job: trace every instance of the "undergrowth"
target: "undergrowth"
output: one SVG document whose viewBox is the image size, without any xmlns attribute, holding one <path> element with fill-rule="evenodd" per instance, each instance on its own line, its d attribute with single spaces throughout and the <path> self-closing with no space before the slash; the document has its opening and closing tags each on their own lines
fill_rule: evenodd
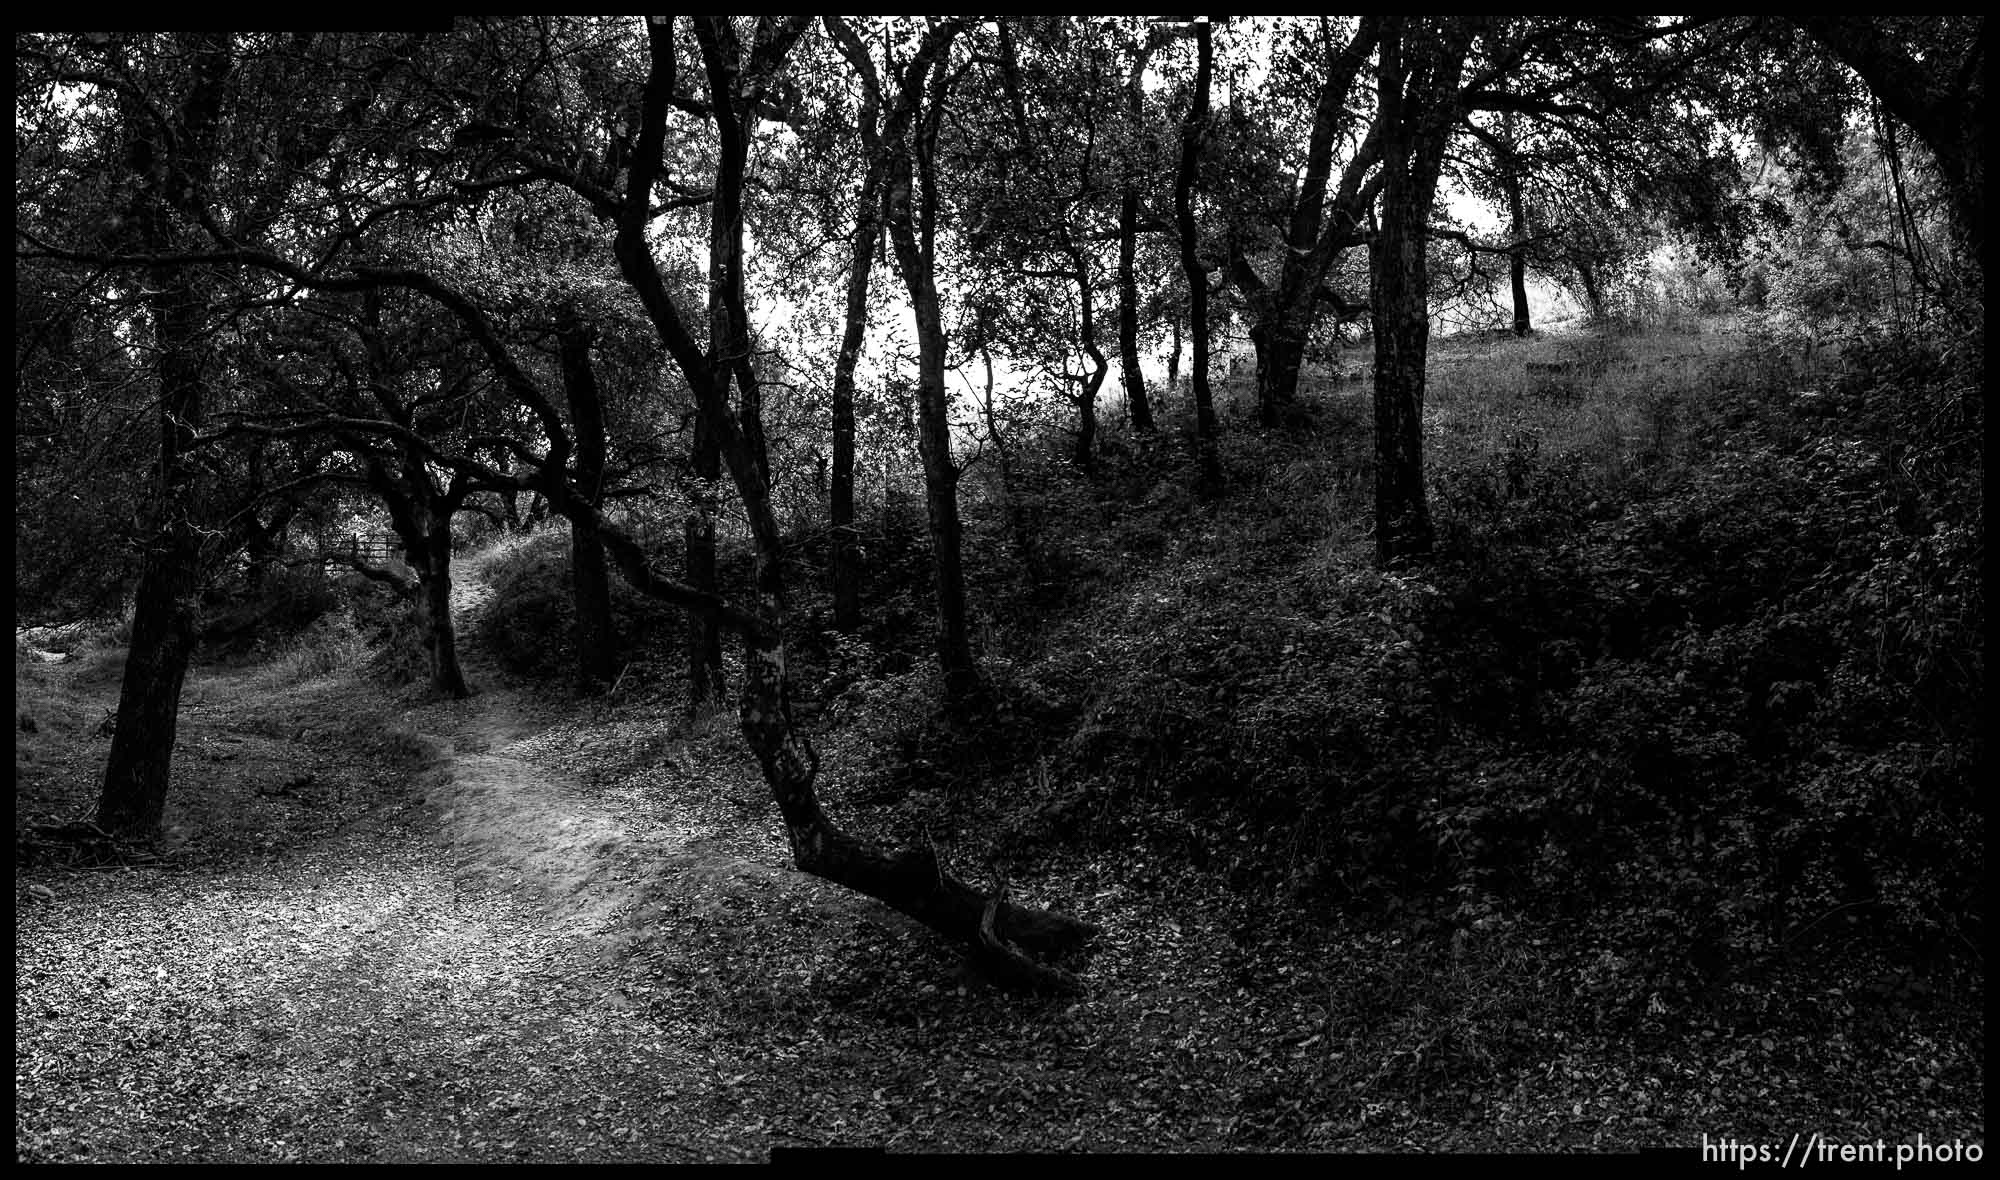
<svg viewBox="0 0 2000 1180">
<path fill-rule="evenodd" d="M 563 684 L 575 677 L 576 659 L 573 635 L 576 614 L 570 588 L 570 539 L 567 527 L 557 527 L 510 539 L 484 556 L 481 575 L 494 591 L 490 604 L 476 616 L 474 638 L 494 654 L 509 674 Z M 678 611 L 636 592 L 613 572 L 610 576 L 613 627 L 617 644 L 616 662 L 626 673 L 625 682 L 635 686 L 681 676 L 676 659 L 686 624 Z"/>
<path fill-rule="evenodd" d="M 1228 496 L 1205 507 L 1185 491 L 1185 469 L 1113 461 L 1092 480 L 1021 466 L 967 518 L 996 551 L 980 589 L 993 706 L 979 718 L 945 720 L 922 661 L 843 675 L 830 715 L 846 763 L 864 766 L 861 795 L 958 823 L 994 857 L 1042 846 L 1141 847 L 1291 915 L 1372 917 L 1441 944 L 1498 929 L 1557 931 L 1533 975 L 1609 1030 L 1682 1017 L 1761 1019 L 1773 991 L 1833 976 L 1906 1000 L 1929 974 L 1975 972 L 1983 917 L 1983 822 L 1975 786 L 1983 758 L 1982 463 L 1972 351 L 1864 333 L 1848 340 L 1839 367 L 1811 371 L 1740 338 L 1630 337 L 1440 355 L 1428 423 L 1438 553 L 1422 568 L 1385 574 L 1369 561 L 1366 401 L 1327 395 L 1302 435 L 1227 439 Z M 1021 512 L 1050 532 L 1033 554 L 1063 585 L 1053 598 L 1008 519 Z"/>
<path fill-rule="evenodd" d="M 1795 1022 L 1825 1003 L 1891 1012 L 1977 999 L 1982 923 L 1983 477 L 1975 350 L 1866 334 L 1849 339 L 1837 367 L 1808 369 L 1740 336 L 1632 336 L 1439 348 L 1425 424 L 1438 547 L 1430 562 L 1388 573 L 1373 565 L 1369 401 L 1344 385 L 1313 391 L 1291 430 L 1266 436 L 1242 425 L 1223 438 L 1224 495 L 1196 495 L 1185 446 L 1108 431 L 1105 459 L 1087 476 L 1063 464 L 1058 436 L 1017 443 L 1006 471 L 975 466 L 962 490 L 983 706 L 951 718 L 938 701 L 921 504 L 904 500 L 863 523 L 865 627 L 850 637 L 831 632 L 823 537 L 804 537 L 794 553 L 794 697 L 817 731 L 827 804 L 864 833 L 937 845 L 975 872 L 1057 857 L 1104 859 L 1220 888 L 1303 947 L 1333 927 L 1400 948 L 1371 970 L 1328 967 L 1351 990 L 1327 1002 L 1312 1083 L 1336 1094 L 1505 1070 L 1553 1022 L 1610 1036 Z M 566 536 L 556 529 L 485 557 L 494 596 L 477 635 L 516 674 L 566 683 L 570 667 Z M 625 654 L 663 686 L 680 678 L 680 622 L 614 582 Z"/>
</svg>

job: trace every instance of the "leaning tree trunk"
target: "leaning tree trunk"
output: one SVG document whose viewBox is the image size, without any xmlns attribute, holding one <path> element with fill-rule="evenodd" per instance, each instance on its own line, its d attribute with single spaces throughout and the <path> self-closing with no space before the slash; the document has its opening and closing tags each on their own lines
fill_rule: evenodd
<svg viewBox="0 0 2000 1180">
<path fill-rule="evenodd" d="M 667 117 L 677 72 L 671 19 L 656 18 L 647 24 L 651 65 L 641 104 L 641 122 L 620 214 L 615 250 L 621 270 L 694 393 L 737 487 L 757 552 L 755 612 L 683 588 L 662 587 L 636 544 L 610 530 L 589 506 L 560 504 L 600 530 L 621 571 L 640 589 L 679 600 L 729 622 L 745 639 L 746 656 L 740 715 L 742 730 L 783 816 L 795 863 L 800 869 L 875 897 L 962 943 L 1002 979 L 1032 986 L 1074 991 L 1075 977 L 1031 959 L 1027 952 L 1056 953 L 1079 946 L 1095 932 L 1087 923 L 1013 906 L 1000 897 L 986 897 L 943 872 L 931 853 L 884 854 L 838 829 L 825 816 L 813 791 L 819 759 L 791 713 L 787 687 L 783 543 L 771 506 L 768 482 L 701 348 L 688 333 L 654 261 L 645 235 L 651 192 L 662 165 Z M 745 112 L 720 28 L 696 24 L 712 93 L 711 112 L 723 130 L 740 133 Z M 914 61 L 927 71 L 961 25 L 948 20 L 928 31 Z M 741 190 L 743 177 L 724 152 L 714 188 Z M 740 303 L 740 287 L 724 295 Z M 770 28 L 759 21 L 760 38 Z"/>
</svg>

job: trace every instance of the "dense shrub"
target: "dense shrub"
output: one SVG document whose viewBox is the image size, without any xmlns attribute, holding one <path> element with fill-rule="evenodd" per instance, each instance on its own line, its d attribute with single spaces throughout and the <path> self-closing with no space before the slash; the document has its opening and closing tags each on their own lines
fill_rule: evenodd
<svg viewBox="0 0 2000 1180">
<path fill-rule="evenodd" d="M 1670 466 L 1615 466 L 1574 445 L 1552 450 L 1529 428 L 1500 433 L 1492 450 L 1454 454 L 1432 470 L 1441 544 L 1435 561 L 1412 575 L 1386 575 L 1263 536 L 1285 512 L 1241 493 L 1213 520 L 1184 517 L 1147 572 L 1108 584 L 1077 626 L 1055 633 L 1028 677 L 1076 715 L 1057 750 L 1063 780 L 1117 785 L 1121 819 L 1098 827 L 1100 837 L 1162 840 L 1195 864 L 1216 863 L 1247 888 L 1285 884 L 1345 905 L 1395 906 L 1405 923 L 1475 930 L 1511 915 L 1561 922 L 1588 935 L 1592 1002 L 1611 1015 L 1748 980 L 1838 936 L 1887 948 L 1962 948 L 1980 933 L 1983 829 L 1974 783 L 1983 759 L 1983 551 L 1976 421 L 1949 351 L 1866 337 L 1849 342 L 1845 375 L 1805 387 L 1791 369 L 1727 366 L 1707 397 L 1677 400 L 1688 453 Z M 1273 488 L 1301 470 L 1323 483 L 1339 473 L 1273 452 Z"/>
<path fill-rule="evenodd" d="M 286 681 L 300 682 L 349 670 L 363 664 L 369 656 L 369 646 L 351 613 L 330 613 L 319 616 L 313 623 L 278 647 L 275 652 L 277 666 Z"/>
<path fill-rule="evenodd" d="M 318 565 L 270 568 L 256 587 L 233 585 L 212 592 L 203 607 L 202 645 L 209 656 L 240 656 L 273 652 L 306 632 L 312 625 L 340 604 L 340 595 Z"/>
<path fill-rule="evenodd" d="M 1974 795 L 1983 689 L 1978 476 L 1960 438 L 1919 413 L 1941 377 L 1901 347 L 1858 350 L 1849 376 L 1804 400 L 1777 389 L 1743 391 L 1707 425 L 1713 459 L 1604 522 L 1561 466 L 1522 461 L 1500 481 L 1461 471 L 1445 479 L 1450 545 L 1438 568 L 1441 609 L 1424 621 L 1441 705 L 1490 751 L 1471 780 L 1447 779 L 1424 822 L 1447 836 L 1460 886 L 1555 910 L 1585 905 L 1640 978 L 1690 987 L 1724 968 L 1797 946 L 1832 913 L 1860 917 L 1875 940 L 1928 946 L 1974 937 L 1981 921 L 1981 820 Z"/>
<path fill-rule="evenodd" d="M 482 576 L 493 592 L 487 607 L 476 616 L 477 639 L 514 675 L 563 683 L 575 674 L 574 621 L 567 528 L 545 530 L 503 546 L 485 561 Z M 631 682 L 680 676 L 680 646 L 686 625 L 680 611 L 634 591 L 614 571 L 610 571 L 613 625 L 619 641 L 618 660 L 635 666 Z"/>
</svg>

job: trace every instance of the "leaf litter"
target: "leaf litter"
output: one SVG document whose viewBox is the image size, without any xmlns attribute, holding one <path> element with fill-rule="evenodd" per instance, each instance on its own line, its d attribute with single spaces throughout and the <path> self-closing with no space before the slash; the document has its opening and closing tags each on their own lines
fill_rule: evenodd
<svg viewBox="0 0 2000 1180">
<path fill-rule="evenodd" d="M 486 690 L 468 702 L 431 702 L 348 679 L 282 687 L 257 669 L 196 669 L 182 742 L 229 757 L 179 757 L 171 815 L 185 841 L 161 863 L 109 871 L 16 864 L 17 1158 L 25 1162 L 755 1161 L 775 1147 L 878 1145 L 901 1151 L 1554 1149 L 1686 1145 L 1705 1129 L 1774 1130 L 1812 1111 L 1829 1134 L 1902 1117 L 1931 1134 L 1979 1133 L 1983 1080 L 1938 1030 L 1905 1021 L 1863 1045 L 1784 1026 L 1633 1044 L 1563 1027 L 1546 1011 L 1494 1012 L 1472 968 L 1463 984 L 1436 986 L 1437 963 L 1378 930 L 1274 925 L 1270 910 L 1132 853 L 1047 851 L 1035 879 L 1053 901 L 1106 928 L 1081 999 L 1033 1001 L 992 990 L 928 932 L 874 902 L 792 870 L 770 805 L 725 716 L 689 727 L 667 699 L 563 705 L 503 679 L 474 655 L 471 674 Z M 43 744 L 34 806 L 89 800 L 91 747 Z M 1909 1063 L 1888 1089 L 1854 1075 L 1863 1052 Z M 18 668 L 17 694 L 61 689 L 62 666 Z M 258 786 L 313 772 L 304 799 L 269 798 Z M 1402 988 L 1399 973 L 1422 973 L 1431 990 Z M 1491 978 L 1521 962 L 1495 952 Z M 1426 1008 L 1460 994 L 1464 1011 Z"/>
</svg>

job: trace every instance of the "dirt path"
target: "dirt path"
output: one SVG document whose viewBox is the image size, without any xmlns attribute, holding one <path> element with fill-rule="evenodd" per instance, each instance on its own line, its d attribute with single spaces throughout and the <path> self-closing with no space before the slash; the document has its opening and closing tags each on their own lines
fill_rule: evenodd
<svg viewBox="0 0 2000 1180">
<path fill-rule="evenodd" d="M 16 936 L 17 1142 L 24 1160 L 714 1160 L 762 1158 L 766 1140 L 741 1134 L 756 1119 L 731 1118 L 744 1069 L 699 1021 L 701 1004 L 641 1003 L 626 985 L 638 910 L 658 929 L 662 899 L 671 896 L 694 911 L 780 874 L 714 842 L 715 823 L 646 821 L 643 783 L 606 782 L 589 798 L 564 766 L 576 736 L 475 656 L 470 672 L 486 689 L 471 701 L 419 704 L 402 718 L 437 748 L 439 767 L 404 800 L 322 839 L 226 868 L 76 873 L 50 887 L 53 899 L 21 910 Z M 264 704 L 257 674 L 205 674 L 195 697 L 227 727 Z M 659 754 L 656 725 L 636 716 L 607 726 L 614 742 L 629 729 L 633 755 Z M 464 615 L 478 608 L 481 585 L 469 579 Z"/>
</svg>

